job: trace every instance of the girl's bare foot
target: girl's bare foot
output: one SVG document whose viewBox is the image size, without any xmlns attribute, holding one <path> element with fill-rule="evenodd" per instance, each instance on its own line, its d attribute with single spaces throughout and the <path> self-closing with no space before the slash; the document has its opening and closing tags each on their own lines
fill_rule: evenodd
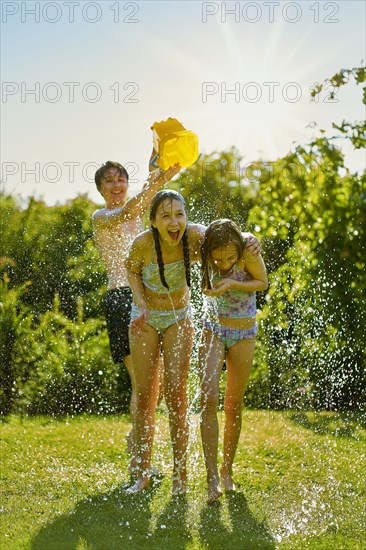
<svg viewBox="0 0 366 550">
<path fill-rule="evenodd" d="M 144 490 L 149 486 L 150 482 L 149 478 L 145 476 L 141 477 L 139 477 L 135 483 L 130 487 L 126 489 L 126 493 L 129 494 L 136 494 Z"/>
<path fill-rule="evenodd" d="M 213 478 L 210 480 L 208 480 L 208 503 L 210 504 L 218 500 L 222 495 L 223 494 L 219 486 L 219 482 L 217 478 Z"/>
<path fill-rule="evenodd" d="M 221 470 L 220 474 L 221 480 L 221 484 L 224 490 L 227 491 L 235 491 L 236 489 L 235 485 L 233 481 L 232 474 L 227 471 Z"/>
</svg>

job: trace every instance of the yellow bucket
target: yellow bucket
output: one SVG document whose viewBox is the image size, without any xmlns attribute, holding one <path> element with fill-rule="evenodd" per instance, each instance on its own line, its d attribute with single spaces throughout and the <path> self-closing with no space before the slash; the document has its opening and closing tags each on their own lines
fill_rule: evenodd
<svg viewBox="0 0 366 550">
<path fill-rule="evenodd" d="M 175 118 L 168 118 L 166 121 L 156 122 L 152 125 L 153 135 L 153 144 L 157 154 L 156 163 L 161 169 L 165 170 L 178 163 L 183 168 L 190 166 L 197 161 L 199 156 L 198 147 L 198 136 L 193 132 L 185 129 L 183 125 Z"/>
</svg>

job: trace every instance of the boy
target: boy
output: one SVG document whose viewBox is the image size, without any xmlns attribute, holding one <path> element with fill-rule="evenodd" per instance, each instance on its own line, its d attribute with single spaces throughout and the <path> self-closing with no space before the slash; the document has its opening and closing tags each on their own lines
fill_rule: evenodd
<svg viewBox="0 0 366 550">
<path fill-rule="evenodd" d="M 97 210 L 93 213 L 92 220 L 96 246 L 105 263 L 108 277 L 108 289 L 105 299 L 105 314 L 112 358 L 115 363 L 124 363 L 131 378 L 132 390 L 130 408 L 133 426 L 136 407 L 136 398 L 128 335 L 132 297 L 132 293 L 128 283 L 126 268 L 124 264 L 130 244 L 136 236 L 144 229 L 143 218 L 155 193 L 168 181 L 180 171 L 179 165 L 170 168 L 166 171 L 155 169 L 151 170 L 141 192 L 127 200 L 128 182 L 128 173 L 122 165 L 116 162 L 108 161 L 98 169 L 95 175 L 95 182 L 98 189 L 105 201 L 105 207 Z M 133 428 L 127 439 L 130 452 L 132 451 L 133 439 Z M 153 150 L 152 157 L 156 154 Z"/>
</svg>

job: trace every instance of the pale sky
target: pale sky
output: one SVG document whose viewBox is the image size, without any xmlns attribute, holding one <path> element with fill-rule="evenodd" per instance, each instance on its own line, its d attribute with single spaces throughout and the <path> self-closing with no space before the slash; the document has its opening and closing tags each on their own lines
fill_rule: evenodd
<svg viewBox="0 0 366 550">
<path fill-rule="evenodd" d="M 130 173 L 131 193 L 138 191 L 147 175 L 147 164 L 152 145 L 151 125 L 170 116 L 177 118 L 189 129 L 197 133 L 201 154 L 236 146 L 248 164 L 260 159 L 272 160 L 287 153 L 296 143 L 305 144 L 317 131 L 311 123 L 316 120 L 319 128 L 330 130 L 332 121 L 364 119 L 360 90 L 355 86 L 341 88 L 332 102 L 329 97 L 331 87 L 323 92 L 315 104 L 310 101 L 310 87 L 344 68 L 358 67 L 365 58 L 365 1 L 301 1 L 208 2 L 180 0 L 121 2 L 117 0 L 91 1 L 48 1 L 20 2 L 3 0 L 1 4 L 2 37 L 1 162 L 4 190 L 26 197 L 34 195 L 50 204 L 67 201 L 82 193 L 101 203 L 93 181 L 95 169 L 106 160 L 116 160 L 126 165 Z M 347 149 L 347 163 L 354 171 L 364 168 L 364 152 L 353 153 Z"/>
</svg>

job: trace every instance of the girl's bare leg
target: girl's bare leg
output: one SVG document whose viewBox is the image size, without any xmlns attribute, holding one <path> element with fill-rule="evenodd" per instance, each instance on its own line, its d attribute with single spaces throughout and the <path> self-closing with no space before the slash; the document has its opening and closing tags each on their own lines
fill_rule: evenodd
<svg viewBox="0 0 366 550">
<path fill-rule="evenodd" d="M 135 387 L 136 385 L 133 372 L 131 355 L 125 357 L 124 362 L 129 373 L 131 381 L 132 389 L 130 403 L 130 412 L 132 424 L 132 428 L 126 437 L 127 451 L 131 458 L 131 463 L 130 472 L 133 477 L 136 465 L 135 454 L 136 454 L 135 445 L 135 438 L 134 429 L 137 407 L 137 395 Z M 159 395 L 157 404 L 159 404 L 163 398 L 163 362 L 162 357 L 160 354 L 158 359 L 159 377 Z M 150 475 L 153 471 L 158 472 L 157 468 L 151 468 Z"/>
<path fill-rule="evenodd" d="M 127 446 L 128 452 L 132 458 L 135 452 L 134 445 L 134 430 L 135 420 L 137 405 L 137 399 L 135 385 L 133 370 L 132 365 L 132 359 L 130 354 L 124 358 L 124 363 L 126 367 L 130 377 L 132 389 L 131 397 L 130 402 L 130 413 L 131 417 L 132 427 L 130 431 L 126 436 Z"/>
<path fill-rule="evenodd" d="M 135 452 L 131 462 L 131 470 L 135 471 L 137 476 L 137 480 L 134 485 L 127 490 L 130 493 L 136 493 L 146 488 L 149 483 L 149 473 L 151 460 L 155 423 L 155 412 L 158 395 L 159 387 L 158 359 L 160 347 L 160 340 L 158 332 L 148 325 L 145 325 L 145 330 L 138 335 L 134 335 L 130 334 L 130 342 L 137 404 L 136 409 L 134 431 L 134 440 Z"/>
<path fill-rule="evenodd" d="M 163 356 L 161 355 L 160 354 L 158 359 L 159 365 L 159 389 L 158 406 L 164 398 L 164 367 Z"/>
<path fill-rule="evenodd" d="M 224 489 L 229 490 L 235 490 L 235 486 L 233 480 L 232 468 L 241 430 L 242 422 L 242 409 L 245 390 L 248 382 L 254 356 L 255 338 L 244 339 L 233 346 L 228 350 L 226 355 L 227 373 L 227 380 L 224 405 L 225 413 L 224 444 L 224 458 L 222 467 L 220 472 L 221 476 L 221 483 Z"/>
<path fill-rule="evenodd" d="M 164 360 L 164 390 L 166 403 L 169 411 L 170 431 L 173 449 L 173 494 L 182 493 L 186 491 L 186 483 L 187 473 L 186 468 L 188 437 L 187 414 L 187 379 L 193 340 L 193 327 L 190 319 L 186 319 L 169 327 L 164 333 L 162 345 Z"/>
<path fill-rule="evenodd" d="M 201 435 L 207 474 L 208 492 L 208 502 L 211 503 L 218 499 L 222 494 L 219 484 L 218 465 L 217 467 L 218 455 L 218 449 L 219 429 L 217 415 L 217 408 L 219 401 L 219 381 L 224 359 L 225 348 L 217 336 L 208 331 L 204 331 L 199 351 L 199 357 L 202 383 L 201 386 L 201 404 L 202 408 L 201 419 Z"/>
</svg>

